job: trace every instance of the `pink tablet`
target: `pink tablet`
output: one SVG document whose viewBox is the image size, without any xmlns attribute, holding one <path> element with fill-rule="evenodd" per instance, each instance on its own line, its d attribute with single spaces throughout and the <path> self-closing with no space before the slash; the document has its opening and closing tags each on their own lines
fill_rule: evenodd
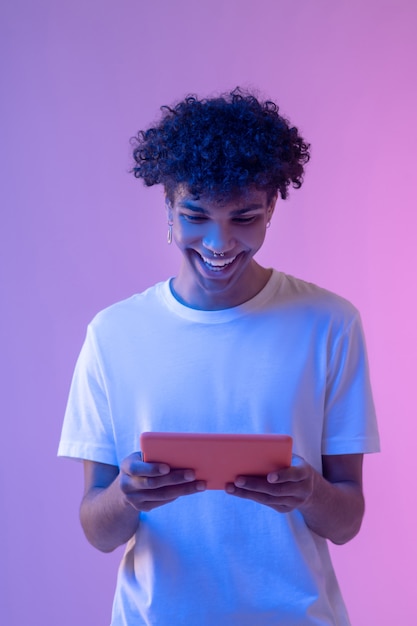
<svg viewBox="0 0 417 626">
<path fill-rule="evenodd" d="M 227 482 L 233 482 L 238 475 L 250 475 L 263 476 L 275 470 L 290 466 L 292 454 L 292 439 L 289 435 L 267 434 L 219 434 L 199 433 L 143 432 L 140 438 L 140 443 L 143 456 L 145 462 L 159 462 L 167 463 L 172 468 L 195 469 L 196 479 L 206 480 L 208 489 L 224 489 Z"/>
</svg>

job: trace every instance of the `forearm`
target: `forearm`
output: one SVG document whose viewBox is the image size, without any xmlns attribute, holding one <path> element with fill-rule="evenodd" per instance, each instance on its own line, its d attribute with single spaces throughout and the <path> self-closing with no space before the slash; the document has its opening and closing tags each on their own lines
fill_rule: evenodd
<svg viewBox="0 0 417 626">
<path fill-rule="evenodd" d="M 364 513 L 364 500 L 362 490 L 357 483 L 350 481 L 331 483 L 318 473 L 314 471 L 314 476 L 312 493 L 309 499 L 299 507 L 309 528 L 319 535 L 328 539 L 336 544 L 346 543 L 358 533 L 361 525 Z"/>
<path fill-rule="evenodd" d="M 83 498 L 80 508 L 80 520 L 85 534 L 89 542 L 98 549 L 104 552 L 110 552 L 130 539 L 137 529 L 139 522 L 139 512 L 129 504 L 120 488 L 118 476 L 107 488 L 96 487 L 90 490 Z"/>
</svg>

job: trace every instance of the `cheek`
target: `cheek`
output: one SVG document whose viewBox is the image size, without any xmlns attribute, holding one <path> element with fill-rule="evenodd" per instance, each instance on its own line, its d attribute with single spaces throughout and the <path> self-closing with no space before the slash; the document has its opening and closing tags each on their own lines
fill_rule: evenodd
<svg viewBox="0 0 417 626">
<path fill-rule="evenodd" d="M 194 225 L 176 220 L 173 225 L 173 234 L 174 238 L 178 245 L 185 244 L 198 238 L 197 230 Z"/>
<path fill-rule="evenodd" d="M 246 233 L 246 236 L 242 236 L 242 240 L 246 242 L 249 245 L 254 248 L 259 248 L 263 244 L 266 234 L 266 226 L 262 223 L 255 227 L 251 231 Z"/>
</svg>

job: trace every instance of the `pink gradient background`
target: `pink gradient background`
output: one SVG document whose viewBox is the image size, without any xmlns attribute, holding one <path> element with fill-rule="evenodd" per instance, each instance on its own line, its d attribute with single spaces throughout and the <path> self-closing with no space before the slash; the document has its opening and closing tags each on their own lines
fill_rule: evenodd
<svg viewBox="0 0 417 626">
<path fill-rule="evenodd" d="M 275 100 L 312 143 L 313 155 L 304 187 L 279 205 L 259 260 L 322 285 L 349 298 L 362 310 L 384 453 L 367 457 L 365 465 L 366 516 L 361 534 L 348 545 L 331 549 L 353 626 L 411 626 L 417 623 L 416 454 L 416 207 L 417 5 L 414 0 L 318 1 L 270 0 L 73 0 L 67 4 L 50 0 L 8 0 L 1 5 L 2 119 L 1 290 L 1 425 L 0 518 L 0 620 L 8 626 L 40 624 L 47 626 L 100 626 L 108 623 L 120 550 L 103 556 L 86 543 L 77 518 L 82 486 L 81 465 L 55 457 L 72 370 L 89 320 L 101 308 L 174 273 L 180 256 L 165 244 L 166 222 L 160 189 L 145 189 L 129 174 L 129 136 L 155 118 L 159 106 L 193 91 L 204 95 L 238 86 L 255 86 Z"/>
</svg>

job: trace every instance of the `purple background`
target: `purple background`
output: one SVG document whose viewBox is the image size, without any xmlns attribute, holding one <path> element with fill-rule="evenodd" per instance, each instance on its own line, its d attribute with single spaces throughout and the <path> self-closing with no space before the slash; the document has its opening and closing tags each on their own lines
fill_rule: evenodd
<svg viewBox="0 0 417 626">
<path fill-rule="evenodd" d="M 413 626 L 417 621 L 415 444 L 416 436 L 416 217 L 415 213 L 417 10 L 415 0 L 314 0 L 138 0 L 106 1 L 6 0 L 0 8 L 2 79 L 2 182 L 0 266 L 1 278 L 1 369 L 0 601 L 2 622 L 8 625 L 93 626 L 108 623 L 120 551 L 103 556 L 85 542 L 77 517 L 82 488 L 82 465 L 55 458 L 71 374 L 89 320 L 100 309 L 175 273 L 179 255 L 166 245 L 166 222 L 161 189 L 145 189 L 129 174 L 129 137 L 154 119 L 161 104 L 170 103 L 189 92 L 206 95 L 238 86 L 255 86 L 275 100 L 312 143 L 313 155 L 304 187 L 278 206 L 260 261 L 318 283 L 351 299 L 361 309 L 366 333 L 384 453 L 368 457 L 365 466 L 367 513 L 361 534 L 348 545 L 331 549 L 354 626 Z"/>
</svg>

